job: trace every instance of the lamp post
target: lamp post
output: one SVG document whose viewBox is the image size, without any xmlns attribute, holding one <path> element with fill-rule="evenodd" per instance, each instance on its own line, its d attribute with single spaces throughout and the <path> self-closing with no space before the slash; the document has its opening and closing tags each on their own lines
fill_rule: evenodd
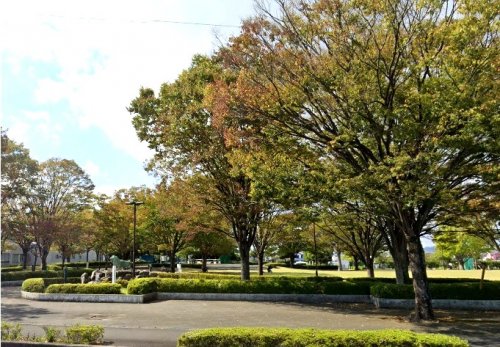
<svg viewBox="0 0 500 347">
<path fill-rule="evenodd" d="M 136 244 L 135 246 L 136 234 L 136 210 L 138 205 L 142 205 L 143 203 L 144 202 L 139 202 L 134 200 L 125 204 L 130 205 L 134 206 L 133 207 L 133 241 L 132 260 L 132 277 L 135 278 L 135 252 Z"/>
</svg>

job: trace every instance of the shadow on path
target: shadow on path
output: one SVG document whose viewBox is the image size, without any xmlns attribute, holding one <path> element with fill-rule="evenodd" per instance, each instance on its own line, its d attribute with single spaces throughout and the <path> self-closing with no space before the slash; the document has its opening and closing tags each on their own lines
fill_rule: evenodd
<svg viewBox="0 0 500 347">
<path fill-rule="evenodd" d="M 38 318 L 52 313 L 48 310 L 43 308 L 37 308 L 30 306 L 26 304 L 11 304 L 7 305 L 2 305 L 2 321 L 22 321 L 23 319 Z"/>
</svg>

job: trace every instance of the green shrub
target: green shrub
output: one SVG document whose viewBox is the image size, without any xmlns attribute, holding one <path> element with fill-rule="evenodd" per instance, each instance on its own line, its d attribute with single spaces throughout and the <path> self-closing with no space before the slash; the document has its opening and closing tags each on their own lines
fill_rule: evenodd
<svg viewBox="0 0 500 347">
<path fill-rule="evenodd" d="M 121 284 L 103 283 L 93 283 L 91 284 L 53 284 L 48 286 L 45 293 L 52 293 L 75 294 L 120 294 Z"/>
<path fill-rule="evenodd" d="M 23 339 L 22 333 L 22 329 L 19 323 L 15 324 L 6 322 L 2 322 L 1 325 L 1 340 L 4 341 L 18 341 Z"/>
<path fill-rule="evenodd" d="M 150 293 L 157 292 L 157 283 L 160 279 L 152 278 L 137 278 L 139 279 L 134 279 L 129 281 L 127 286 L 127 290 L 128 294 L 145 294 Z"/>
<path fill-rule="evenodd" d="M 161 272 L 155 272 L 157 271 L 149 273 L 151 277 L 166 278 L 180 278 L 189 279 L 193 278 L 196 279 L 200 278 L 207 279 L 239 279 L 241 275 L 225 274 L 206 273 L 198 272 L 179 273 Z"/>
<path fill-rule="evenodd" d="M 102 344 L 104 336 L 104 329 L 102 326 L 94 325 L 77 325 L 79 324 L 66 328 L 66 342 L 73 344 Z"/>
<path fill-rule="evenodd" d="M 155 292 L 204 293 L 244 293 L 267 294 L 325 294 L 348 295 L 369 295 L 370 291 L 368 283 L 359 283 L 341 282 L 336 280 L 330 281 L 323 280 L 318 281 L 307 278 L 277 278 L 266 280 L 262 280 L 242 281 L 238 279 L 186 279 L 164 278 L 142 278 L 129 281 L 127 289 L 129 294 L 143 294 Z"/>
<path fill-rule="evenodd" d="M 468 283 L 430 283 L 430 294 L 433 299 L 477 300 L 500 300 L 500 281 L 483 282 L 483 288 L 480 290 L 480 283 L 476 282 Z M 370 289 L 371 295 L 382 298 L 403 299 L 414 299 L 413 285 L 382 284 L 375 284 Z"/>
<path fill-rule="evenodd" d="M 384 277 L 378 278 L 361 277 L 357 278 L 350 278 L 346 281 L 358 283 L 360 282 L 379 283 L 391 283 L 395 284 L 396 283 L 396 279 L 394 278 L 382 278 Z"/>
<path fill-rule="evenodd" d="M 22 284 L 22 290 L 26 292 L 42 293 L 46 290 L 45 289 L 44 279 L 40 278 L 33 278 L 29 279 L 26 279 Z"/>
<path fill-rule="evenodd" d="M 119 279 L 114 283 L 121 284 L 119 285 L 123 288 L 127 288 L 128 284 L 129 281 L 124 279 Z"/>
<path fill-rule="evenodd" d="M 12 272 L 23 271 L 23 270 L 22 266 L 15 266 L 3 267 L 2 265 L 1 270 L 1 272 L 4 273 Z"/>
<path fill-rule="evenodd" d="M 60 277 L 55 278 L 33 278 L 27 279 L 23 282 L 22 286 L 22 290 L 28 292 L 34 292 L 43 293 L 46 287 L 52 284 L 64 284 L 64 278 Z M 74 283 L 78 284 L 81 280 L 80 277 L 66 277 L 66 283 Z"/>
<path fill-rule="evenodd" d="M 2 281 L 13 281 L 24 280 L 30 278 L 48 278 L 63 277 L 64 275 L 63 269 L 58 271 L 52 270 L 47 270 L 45 271 L 21 271 L 2 273 L 1 278 Z M 84 272 L 91 273 L 94 269 L 82 268 L 67 268 L 67 277 L 76 277 L 81 276 Z"/>
<path fill-rule="evenodd" d="M 322 346 L 327 347 L 331 346 L 340 347 L 391 347 L 400 346 L 411 347 L 415 346 L 440 347 L 468 347 L 468 342 L 457 337 L 438 334 L 427 334 L 401 330 L 354 331 L 338 330 L 295 329 L 277 328 L 213 328 L 193 331 L 186 333 L 179 338 L 177 347 L 214 347 L 247 346 L 272 347 L 277 346 L 312 347 Z"/>
<path fill-rule="evenodd" d="M 45 341 L 51 343 L 53 343 L 61 340 L 61 331 L 55 328 L 51 327 L 43 327 L 43 329 L 45 333 Z"/>
</svg>

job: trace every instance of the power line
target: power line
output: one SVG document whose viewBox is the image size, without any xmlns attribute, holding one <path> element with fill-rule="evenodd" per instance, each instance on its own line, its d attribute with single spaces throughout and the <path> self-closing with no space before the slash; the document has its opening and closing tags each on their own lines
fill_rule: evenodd
<svg viewBox="0 0 500 347">
<path fill-rule="evenodd" d="M 91 21 L 111 21 L 113 20 L 124 21 L 132 23 L 146 24 L 151 23 L 163 23 L 174 24 L 187 25 L 204 26 L 219 27 L 223 27 L 240 28 L 242 25 L 222 24 L 208 23 L 200 22 L 178 21 L 162 19 L 139 20 L 121 19 L 100 18 L 96 17 L 70 17 L 58 15 L 54 15 L 50 14 L 49 17 L 53 17 L 67 19 L 75 19 Z"/>
</svg>

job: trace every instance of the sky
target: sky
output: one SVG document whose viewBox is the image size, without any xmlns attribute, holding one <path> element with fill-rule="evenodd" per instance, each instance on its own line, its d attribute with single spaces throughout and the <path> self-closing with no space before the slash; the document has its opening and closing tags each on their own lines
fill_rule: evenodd
<svg viewBox="0 0 500 347">
<path fill-rule="evenodd" d="M 252 0 L 195 0 L 91 1 L 18 0 L 0 2 L 0 37 L 1 61 L 0 108 L 1 124 L 10 138 L 29 149 L 32 158 L 42 161 L 52 158 L 72 159 L 89 174 L 96 187 L 96 192 L 111 195 L 115 190 L 143 185 L 153 187 L 156 179 L 144 170 L 144 163 L 153 156 L 146 144 L 139 141 L 131 122 L 132 116 L 126 109 L 139 92 L 141 86 L 152 88 L 157 92 L 162 83 L 173 82 L 180 73 L 190 65 L 192 56 L 196 54 L 210 54 L 231 36 L 239 33 L 241 21 L 255 13 Z M 184 23 L 204 23 L 217 25 L 186 24 Z"/>
</svg>

